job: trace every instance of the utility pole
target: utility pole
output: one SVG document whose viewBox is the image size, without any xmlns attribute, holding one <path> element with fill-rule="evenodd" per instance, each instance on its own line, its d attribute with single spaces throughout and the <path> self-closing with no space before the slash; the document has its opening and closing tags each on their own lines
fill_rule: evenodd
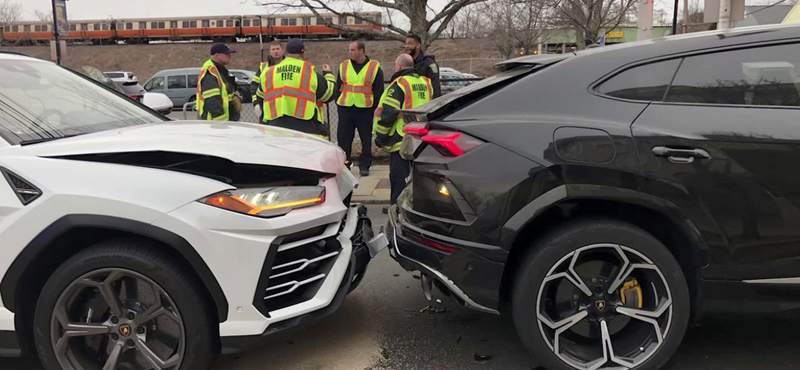
<svg viewBox="0 0 800 370">
<path fill-rule="evenodd" d="M 689 0 L 684 0 L 683 19 L 683 29 L 682 33 L 688 33 L 689 11 Z"/>
<path fill-rule="evenodd" d="M 677 33 L 677 24 L 678 18 L 679 4 L 679 0 L 674 0 L 673 18 L 672 31 L 672 35 L 678 34 Z"/>
<path fill-rule="evenodd" d="M 652 39 L 653 15 L 653 0 L 641 0 L 639 5 L 638 26 L 638 31 L 637 40 L 643 40 Z"/>
<path fill-rule="evenodd" d="M 731 28 L 731 0 L 720 0 L 719 16 L 718 25 L 717 29 L 722 29 L 722 30 Z"/>
<path fill-rule="evenodd" d="M 59 30 L 57 9 L 56 4 L 56 0 L 52 0 L 53 22 L 53 33 L 55 42 L 56 54 L 56 62 L 59 66 L 61 63 L 61 54 L 62 56 L 59 37 L 60 30 Z"/>
</svg>

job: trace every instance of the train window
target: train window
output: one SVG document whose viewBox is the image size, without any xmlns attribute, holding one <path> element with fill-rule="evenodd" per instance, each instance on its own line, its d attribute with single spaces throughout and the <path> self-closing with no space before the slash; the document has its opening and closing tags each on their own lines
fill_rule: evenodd
<svg viewBox="0 0 800 370">
<path fill-rule="evenodd" d="M 324 19 L 325 21 L 326 22 L 322 24 L 333 24 L 333 18 L 331 17 L 327 17 Z"/>
<path fill-rule="evenodd" d="M 139 29 L 143 29 L 141 30 L 147 29 L 147 22 L 139 22 Z"/>
<path fill-rule="evenodd" d="M 107 31 L 110 29 L 109 24 L 105 23 L 103 24 L 102 25 L 102 30 Z"/>
<path fill-rule="evenodd" d="M 73 24 L 70 24 L 69 26 L 69 30 L 72 31 L 77 31 L 77 25 Z"/>
<path fill-rule="evenodd" d="M 15 25 L 16 26 L 11 26 L 11 32 L 17 32 L 19 31 L 19 27 Z"/>
<path fill-rule="evenodd" d="M 202 23 L 203 28 L 209 28 L 210 26 L 210 21 L 208 20 L 203 20 Z"/>
<path fill-rule="evenodd" d="M 275 26 L 276 24 L 276 19 L 274 18 L 269 18 L 268 21 L 268 26 Z"/>
<path fill-rule="evenodd" d="M 284 19 L 286 18 L 282 19 L 281 20 L 281 26 L 288 26 L 289 24 L 289 19 Z"/>
<path fill-rule="evenodd" d="M 170 24 L 170 29 L 177 29 L 178 27 L 178 22 L 176 21 L 171 21 Z"/>
<path fill-rule="evenodd" d="M 303 23 L 304 24 L 302 25 L 307 26 L 311 24 L 311 18 L 305 17 L 303 19 L 302 17 Z"/>
<path fill-rule="evenodd" d="M 122 22 L 116 24 L 116 29 L 119 30 L 124 30 L 125 28 L 125 27 L 124 23 L 120 23 Z"/>
<path fill-rule="evenodd" d="M 234 27 L 234 21 L 232 20 L 228 20 L 224 23 L 226 23 L 226 27 Z"/>
<path fill-rule="evenodd" d="M 31 28 L 30 25 L 25 25 L 24 28 L 24 32 L 31 32 Z"/>
<path fill-rule="evenodd" d="M 82 25 L 81 23 L 81 30 L 87 31 L 88 29 L 89 31 L 89 25 L 87 23 L 83 23 Z"/>
<path fill-rule="evenodd" d="M 188 87 L 191 88 L 197 88 L 198 84 L 199 75 L 190 75 L 186 78 L 188 78 Z"/>
<path fill-rule="evenodd" d="M 252 25 L 255 27 L 257 27 L 261 26 L 261 19 L 255 19 L 252 21 Z"/>
<path fill-rule="evenodd" d="M 242 22 L 243 27 L 250 27 L 251 25 L 251 21 L 249 20 L 243 20 L 243 24 Z"/>
<path fill-rule="evenodd" d="M 355 18 L 355 23 L 356 25 L 360 25 L 365 23 L 365 21 L 360 18 Z"/>
<path fill-rule="evenodd" d="M 339 24 L 342 25 L 349 24 L 348 21 L 348 17 L 344 16 L 343 15 L 340 19 Z"/>
<path fill-rule="evenodd" d="M 126 29 L 129 30 L 133 30 L 134 28 L 133 29 L 133 24 L 132 22 L 128 22 L 127 24 L 126 22 Z"/>
<path fill-rule="evenodd" d="M 296 26 L 297 24 L 297 20 L 296 18 L 293 18 L 289 19 L 289 25 L 292 26 Z"/>
<path fill-rule="evenodd" d="M 191 21 L 189 24 L 190 28 L 197 28 L 197 21 Z"/>
<path fill-rule="evenodd" d="M 219 20 L 217 21 L 216 22 L 216 27 L 221 28 L 219 27 L 224 27 L 224 21 Z"/>
<path fill-rule="evenodd" d="M 189 22 L 187 21 L 183 21 L 182 24 L 182 28 L 189 28 L 190 26 L 189 27 Z"/>
</svg>

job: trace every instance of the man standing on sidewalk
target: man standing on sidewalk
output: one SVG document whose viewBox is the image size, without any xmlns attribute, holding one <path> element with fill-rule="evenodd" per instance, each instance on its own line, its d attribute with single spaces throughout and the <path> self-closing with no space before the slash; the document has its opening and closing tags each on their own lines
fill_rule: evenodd
<svg viewBox="0 0 800 370">
<path fill-rule="evenodd" d="M 362 146 L 361 155 L 359 159 L 359 167 L 361 176 L 369 176 L 369 172 L 372 162 L 372 120 L 378 101 L 384 90 L 384 76 L 379 62 L 370 59 L 366 54 L 364 42 L 359 40 L 349 44 L 349 59 L 341 63 L 339 67 L 339 73 L 336 84 L 338 112 L 338 144 L 345 152 L 348 160 L 352 160 L 351 156 L 352 146 L 356 129 L 358 131 Z"/>
<path fill-rule="evenodd" d="M 381 97 L 374 118 L 373 129 L 376 135 L 375 144 L 390 154 L 390 180 L 391 192 L 390 205 L 396 204 L 398 197 L 406 185 L 406 179 L 409 175 L 411 164 L 400 156 L 399 151 L 404 135 L 404 122 L 399 115 L 399 111 L 411 109 L 421 106 L 431 100 L 433 90 L 430 79 L 417 74 L 414 67 L 414 61 L 410 55 L 402 54 L 396 60 L 395 67 L 396 73 L 392 77 L 392 81 Z M 384 209 L 385 214 L 389 209 Z"/>
<path fill-rule="evenodd" d="M 281 42 L 276 39 L 269 44 L 269 52 L 266 62 L 261 62 L 251 83 L 251 90 L 253 93 L 253 102 L 257 117 L 261 117 L 262 113 L 258 99 L 255 93 L 258 91 L 261 82 L 260 78 L 264 71 L 270 66 L 276 65 L 283 61 L 285 54 L 283 46 Z"/>
<path fill-rule="evenodd" d="M 416 73 L 430 79 L 434 91 L 433 98 L 441 96 L 440 74 L 438 66 L 433 55 L 427 55 L 423 52 L 421 38 L 417 35 L 411 34 L 407 36 L 405 44 L 405 51 L 414 59 Z"/>
</svg>

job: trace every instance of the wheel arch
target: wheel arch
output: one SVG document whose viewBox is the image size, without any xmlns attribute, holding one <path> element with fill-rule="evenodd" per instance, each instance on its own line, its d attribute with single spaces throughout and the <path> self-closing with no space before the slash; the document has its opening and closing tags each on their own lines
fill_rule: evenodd
<svg viewBox="0 0 800 370">
<path fill-rule="evenodd" d="M 163 251 L 173 256 L 189 270 L 203 284 L 209 303 L 213 303 L 214 309 L 220 323 L 227 319 L 229 307 L 221 287 L 209 268 L 202 258 L 185 239 L 167 230 L 148 224 L 128 219 L 96 215 L 67 215 L 54 222 L 33 239 L 14 260 L 0 284 L 0 291 L 4 306 L 12 312 L 16 312 L 15 319 L 18 330 L 21 345 L 31 345 L 25 333 L 31 329 L 29 320 L 33 317 L 24 313 L 33 311 L 42 287 L 49 277 L 58 267 L 60 263 L 79 252 L 103 240 L 118 237 L 142 238 L 159 244 L 165 247 Z M 32 348 L 22 347 L 28 353 Z"/>
<path fill-rule="evenodd" d="M 545 235 L 547 231 L 564 223 L 587 217 L 602 217 L 630 223 L 648 232 L 665 245 L 681 266 L 689 287 L 693 319 L 699 318 L 701 297 L 700 270 L 708 264 L 707 246 L 699 231 L 677 206 L 665 200 L 634 190 L 604 186 L 578 185 L 562 185 L 551 190 L 530 203 L 516 214 L 502 227 L 501 246 L 509 252 L 508 263 L 504 268 L 500 293 L 500 308 L 508 307 L 510 301 L 513 284 L 522 256 L 530 250 L 532 242 Z"/>
</svg>

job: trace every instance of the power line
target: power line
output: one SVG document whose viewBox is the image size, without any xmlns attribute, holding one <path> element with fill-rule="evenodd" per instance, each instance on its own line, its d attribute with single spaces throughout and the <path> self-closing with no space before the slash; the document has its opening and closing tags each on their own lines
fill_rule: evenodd
<svg viewBox="0 0 800 370">
<path fill-rule="evenodd" d="M 754 14 L 756 13 L 767 9 L 785 2 L 788 0 L 782 0 L 780 1 L 779 1 L 770 5 L 766 6 L 762 8 L 749 13 L 747 13 L 746 12 L 745 17 L 749 15 Z"/>
</svg>

